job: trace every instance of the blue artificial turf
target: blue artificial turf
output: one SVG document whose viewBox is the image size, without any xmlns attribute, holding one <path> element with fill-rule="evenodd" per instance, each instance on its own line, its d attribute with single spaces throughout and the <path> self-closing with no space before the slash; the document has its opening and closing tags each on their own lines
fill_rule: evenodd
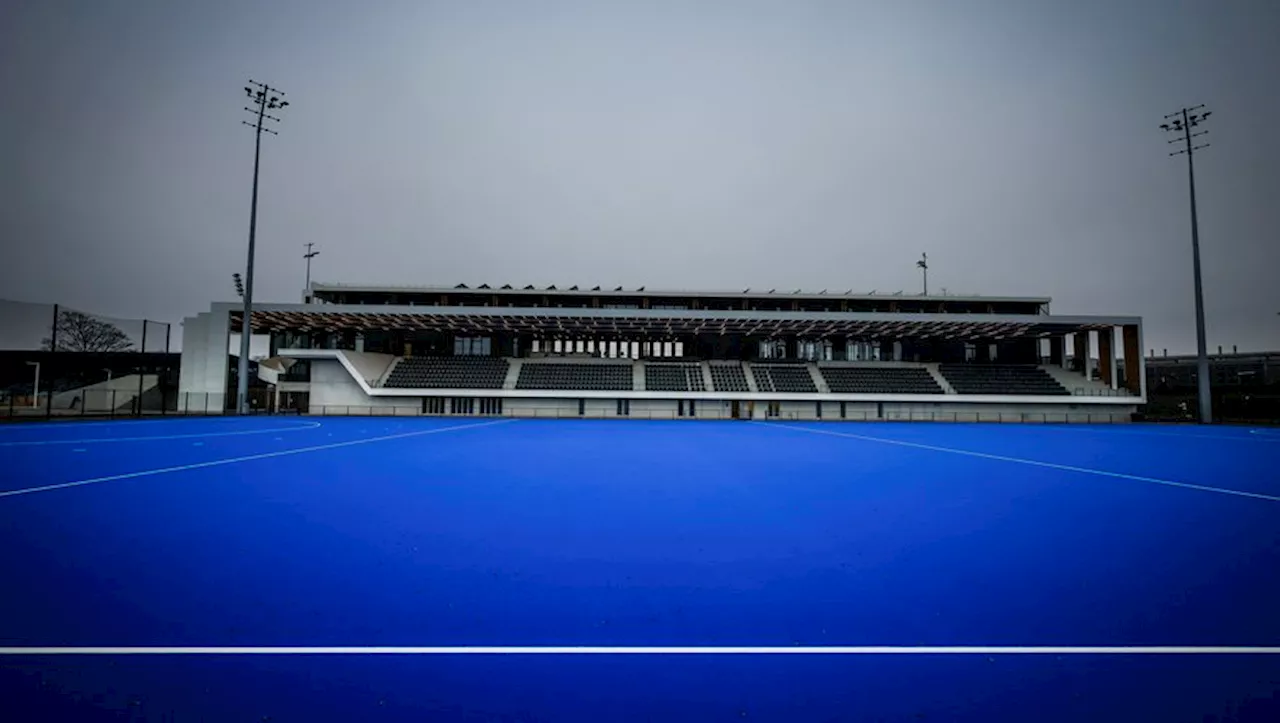
<svg viewBox="0 0 1280 723">
<path fill-rule="evenodd" d="M 1239 428 L 700 422 L 226 418 L 2 427 L 0 446 L 0 646 L 540 645 L 1011 645 L 1280 645 L 1280 433 Z M 93 720 L 134 700 L 156 720 L 329 720 L 849 720 L 1204 720 L 1205 715 L 1274 715 L 1280 656 L 1147 658 L 1124 656 L 919 656 L 550 657 L 0 658 L 0 685 L 13 706 L 71 705 L 77 691 L 89 700 L 63 720 Z"/>
</svg>

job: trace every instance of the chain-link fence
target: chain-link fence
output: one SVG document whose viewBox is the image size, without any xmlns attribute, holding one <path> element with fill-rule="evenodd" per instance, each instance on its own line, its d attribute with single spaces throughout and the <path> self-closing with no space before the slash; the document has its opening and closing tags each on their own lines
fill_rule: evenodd
<svg viewBox="0 0 1280 723">
<path fill-rule="evenodd" d="M 0 418 L 9 420 L 70 419 L 82 417 L 117 418 L 147 416 L 187 416 L 218 415 L 228 413 L 225 394 L 205 393 L 178 393 L 151 386 L 140 395 L 136 389 L 123 388 L 79 389 L 53 394 L 52 404 L 47 393 L 41 393 L 38 398 L 27 394 L 0 395 Z"/>
</svg>

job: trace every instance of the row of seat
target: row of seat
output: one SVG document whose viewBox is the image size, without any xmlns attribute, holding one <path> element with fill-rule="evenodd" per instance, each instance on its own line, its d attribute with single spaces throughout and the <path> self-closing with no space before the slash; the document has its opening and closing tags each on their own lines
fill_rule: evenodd
<svg viewBox="0 0 1280 723">
<path fill-rule="evenodd" d="M 814 393 L 818 391 L 808 370 L 807 366 L 799 365 L 758 365 L 752 365 L 752 370 L 755 378 L 757 387 L 760 392 L 809 393 Z"/>
<path fill-rule="evenodd" d="M 535 363 L 527 362 L 522 365 L 516 385 L 516 389 L 545 390 L 631 391 L 634 387 L 632 363 Z"/>
<path fill-rule="evenodd" d="M 700 365 L 694 364 L 648 363 L 645 366 L 645 389 L 651 391 L 705 391 L 705 386 Z"/>
<path fill-rule="evenodd" d="M 709 368 L 711 373 L 712 383 L 715 391 L 740 392 L 746 392 L 750 391 L 743 367 L 739 364 L 710 364 Z"/>
<path fill-rule="evenodd" d="M 384 383 L 384 387 L 401 388 L 473 389 L 499 389 L 503 387 L 510 363 L 504 358 L 494 357 L 405 357 L 397 363 Z"/>
<path fill-rule="evenodd" d="M 394 388 L 414 388 L 501 389 L 510 370 L 508 360 L 498 357 L 410 357 L 401 359 L 388 376 L 384 386 Z M 941 364 L 938 369 L 958 394 L 1063 396 L 1071 393 L 1044 370 L 1032 365 L 964 364 Z M 623 391 L 634 389 L 631 362 L 592 364 L 541 362 L 525 362 L 515 388 L 526 389 Z M 917 367 L 819 366 L 819 370 L 832 393 L 877 394 L 942 394 L 942 390 L 928 370 Z M 817 391 L 806 365 L 753 364 L 752 369 L 759 392 L 812 393 Z M 649 363 L 645 365 L 645 388 L 654 391 L 706 391 L 700 364 Z M 745 392 L 750 389 L 742 364 L 709 364 L 714 391 Z"/>
<path fill-rule="evenodd" d="M 1069 396 L 1070 392 L 1044 370 L 1033 365 L 961 364 L 941 364 L 938 369 L 958 394 Z"/>
<path fill-rule="evenodd" d="M 916 367 L 820 367 L 818 368 L 832 393 L 876 394 L 942 394 L 943 390 L 927 369 Z"/>
</svg>

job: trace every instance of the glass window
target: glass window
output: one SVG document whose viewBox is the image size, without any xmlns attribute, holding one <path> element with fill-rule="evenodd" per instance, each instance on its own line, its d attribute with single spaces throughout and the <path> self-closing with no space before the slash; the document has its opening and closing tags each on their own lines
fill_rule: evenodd
<svg viewBox="0 0 1280 723">
<path fill-rule="evenodd" d="M 456 337 L 454 344 L 454 356 L 487 356 L 491 354 L 492 350 L 492 343 L 490 338 L 486 337 Z"/>
</svg>

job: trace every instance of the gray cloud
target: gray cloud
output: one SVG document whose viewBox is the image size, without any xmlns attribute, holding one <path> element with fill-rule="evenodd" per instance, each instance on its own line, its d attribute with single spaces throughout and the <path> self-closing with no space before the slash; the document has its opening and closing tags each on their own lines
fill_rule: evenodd
<svg viewBox="0 0 1280 723">
<path fill-rule="evenodd" d="M 389 283 L 542 283 L 693 288 L 919 289 L 915 258 L 929 251 L 932 286 L 960 293 L 1051 295 L 1057 312 L 1142 314 L 1148 348 L 1194 349 L 1185 164 L 1166 157 L 1159 116 L 1184 104 L 1206 102 L 1215 110 L 1210 149 L 1197 157 L 1210 345 L 1280 348 L 1277 229 L 1280 218 L 1280 143 L 1272 127 L 1280 109 L 1269 70 L 1280 66 L 1273 39 L 1280 11 L 1274 3 L 1043 2 L 893 3 L 809 2 L 481 2 L 464 3 L 132 3 L 45 2 L 9 10 L 0 51 L 0 90 L 22 110 L 0 118 L 4 152 L 1 296 L 171 322 L 233 296 L 230 275 L 243 267 L 253 135 L 240 124 L 241 82 L 250 76 L 281 86 L 293 101 L 277 136 L 265 140 L 257 295 L 266 301 L 297 299 L 303 280 L 302 243 L 319 244 L 316 279 Z"/>
</svg>

